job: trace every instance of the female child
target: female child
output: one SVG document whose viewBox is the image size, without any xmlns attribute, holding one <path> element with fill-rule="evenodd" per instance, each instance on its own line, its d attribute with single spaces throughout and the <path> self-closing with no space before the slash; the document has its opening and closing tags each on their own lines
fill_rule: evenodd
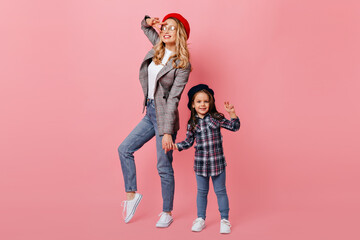
<svg viewBox="0 0 360 240">
<path fill-rule="evenodd" d="M 173 158 L 171 149 L 177 132 L 179 128 L 179 116 L 177 106 L 184 88 L 188 80 L 191 69 L 187 44 L 187 40 L 190 34 L 190 26 L 187 20 L 179 14 L 175 13 L 170 13 L 164 17 L 161 23 L 158 18 L 152 18 L 146 15 L 141 23 L 141 28 L 154 47 L 147 53 L 141 65 L 140 70 L 139 78 L 144 94 L 144 110 L 146 106 L 146 115 L 121 144 L 118 149 L 124 180 L 127 200 L 123 202 L 123 216 L 126 224 L 131 220 L 142 198 L 141 194 L 137 193 L 136 171 L 134 157 L 134 152 L 141 148 L 143 145 L 155 136 L 156 140 L 157 162 L 157 169 L 161 179 L 161 184 L 163 204 L 159 220 L 156 224 L 156 227 L 167 227 L 172 223 L 173 219 L 170 212 L 173 210 L 174 188 L 174 173 L 172 165 Z"/>
<path fill-rule="evenodd" d="M 223 152 L 222 141 L 222 136 L 220 132 L 220 128 L 225 128 L 231 131 L 237 131 L 240 127 L 240 123 L 239 119 L 235 113 L 235 107 L 227 102 L 224 103 L 225 110 L 229 113 L 231 120 L 227 120 L 223 115 L 217 111 L 215 105 L 214 92 L 206 85 L 200 84 L 191 88 L 188 93 L 189 101 L 188 106 L 191 111 L 191 116 L 188 122 L 187 135 L 185 140 L 174 145 L 174 148 L 180 151 L 191 147 L 196 139 L 194 169 L 196 174 L 197 186 L 197 212 L 198 218 L 193 222 L 192 231 L 199 232 L 205 227 L 205 223 L 207 202 L 207 196 L 209 189 L 209 178 L 212 178 L 215 194 L 216 192 L 221 217 L 220 226 L 220 233 L 230 233 L 230 223 L 228 219 L 229 211 L 229 205 L 225 182 L 225 168 L 226 164 Z"/>
</svg>

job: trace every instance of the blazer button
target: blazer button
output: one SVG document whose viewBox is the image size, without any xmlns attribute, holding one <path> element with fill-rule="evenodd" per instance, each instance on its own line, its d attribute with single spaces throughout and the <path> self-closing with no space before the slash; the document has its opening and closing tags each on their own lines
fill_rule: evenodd
<svg viewBox="0 0 360 240">
<path fill-rule="evenodd" d="M 166 96 L 163 96 L 163 99 L 166 99 Z"/>
</svg>

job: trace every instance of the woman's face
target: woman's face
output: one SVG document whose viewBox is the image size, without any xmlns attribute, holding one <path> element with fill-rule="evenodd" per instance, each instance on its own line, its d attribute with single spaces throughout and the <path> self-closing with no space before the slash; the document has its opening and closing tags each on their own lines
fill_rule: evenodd
<svg viewBox="0 0 360 240">
<path fill-rule="evenodd" d="M 165 21 L 167 24 L 162 25 L 160 35 L 162 41 L 167 45 L 173 45 L 176 43 L 176 39 L 177 25 L 176 21 L 172 19 L 168 19 Z"/>
<path fill-rule="evenodd" d="M 200 118 L 203 118 L 209 110 L 210 104 L 209 96 L 205 93 L 204 92 L 200 92 L 196 94 L 194 100 L 192 107 L 196 109 L 195 110 Z"/>
</svg>

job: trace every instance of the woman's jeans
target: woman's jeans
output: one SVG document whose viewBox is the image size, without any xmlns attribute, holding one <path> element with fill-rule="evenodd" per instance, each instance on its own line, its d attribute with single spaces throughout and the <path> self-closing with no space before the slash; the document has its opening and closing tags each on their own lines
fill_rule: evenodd
<svg viewBox="0 0 360 240">
<path fill-rule="evenodd" d="M 172 156 L 173 150 L 166 153 L 162 147 L 162 136 L 159 136 L 156 119 L 156 115 L 154 101 L 149 99 L 147 102 L 146 114 L 141 121 L 126 138 L 121 144 L 118 149 L 125 185 L 125 191 L 128 192 L 137 191 L 136 172 L 134 157 L 134 152 L 141 148 L 143 145 L 155 136 L 156 136 L 157 162 L 157 169 L 161 179 L 161 184 L 163 203 L 163 211 L 167 212 L 173 210 L 174 188 L 174 173 L 172 165 L 173 158 Z M 176 134 L 172 134 L 173 141 L 175 142 Z"/>
<path fill-rule="evenodd" d="M 228 219 L 229 215 L 229 203 L 225 184 L 226 176 L 225 169 L 222 173 L 216 176 L 211 176 L 215 192 L 217 197 L 218 205 L 221 217 L 221 219 Z M 197 215 L 205 220 L 206 216 L 207 198 L 209 190 L 209 183 L 210 177 L 206 177 L 198 175 L 196 175 L 197 185 Z"/>
</svg>

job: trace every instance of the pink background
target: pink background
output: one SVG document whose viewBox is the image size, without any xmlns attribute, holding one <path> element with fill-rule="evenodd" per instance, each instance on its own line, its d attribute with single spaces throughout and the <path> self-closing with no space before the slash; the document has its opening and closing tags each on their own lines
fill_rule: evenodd
<svg viewBox="0 0 360 240">
<path fill-rule="evenodd" d="M 359 175 L 360 93 L 360 5 L 358 1 L 308 0 L 176 1 L 133 1 L 105 0 L 32 1 L 0 1 L 0 78 L 1 82 L 0 107 L 0 238 L 8 240 L 23 239 L 104 239 L 193 239 L 353 239 L 359 239 L 358 225 L 360 210 Z M 225 153 L 228 163 L 227 184 L 231 210 L 232 234 L 223 237 L 219 233 L 219 217 L 215 194 L 211 188 L 209 195 L 207 228 L 199 234 L 192 233 L 189 229 L 196 216 L 196 183 L 192 168 L 194 149 L 174 154 L 176 185 L 174 223 L 169 229 L 156 229 L 155 224 L 161 211 L 160 181 L 156 169 L 155 142 L 151 141 L 136 153 L 139 188 L 144 197 L 132 222 L 128 224 L 123 223 L 120 203 L 125 197 L 117 147 L 142 117 L 142 92 L 138 79 L 138 71 L 141 61 L 151 46 L 140 29 L 140 22 L 145 14 L 161 17 L 170 12 L 180 12 L 189 20 L 191 27 L 190 49 L 193 71 L 180 104 L 181 122 L 178 140 L 184 139 L 186 123 L 188 116 L 186 91 L 197 83 L 208 83 L 215 91 L 218 108 L 224 112 L 221 102 L 228 100 L 234 104 L 242 123 L 240 131 L 236 133 L 223 131 Z"/>
</svg>

